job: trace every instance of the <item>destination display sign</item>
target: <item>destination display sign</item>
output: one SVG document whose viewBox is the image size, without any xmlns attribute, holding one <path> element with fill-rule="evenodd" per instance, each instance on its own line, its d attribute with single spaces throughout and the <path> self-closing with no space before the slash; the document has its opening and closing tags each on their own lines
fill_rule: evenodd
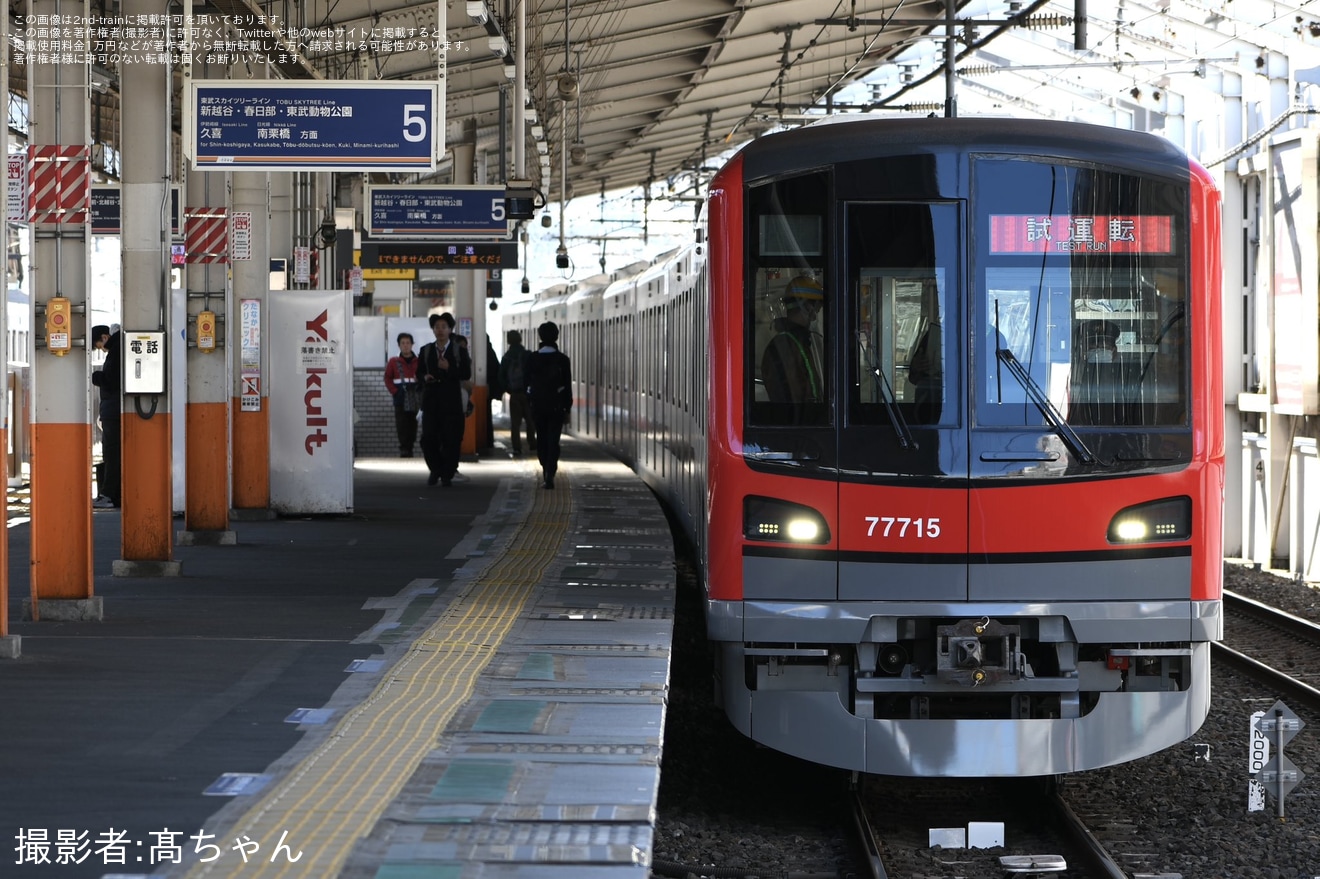
<svg viewBox="0 0 1320 879">
<path fill-rule="evenodd" d="M 453 267 L 470 268 L 517 268 L 518 248 L 514 242 L 491 243 L 377 242 L 363 240 L 361 248 L 360 265 L 364 268 L 416 269 Z"/>
<path fill-rule="evenodd" d="M 990 254 L 1042 253 L 1073 254 L 1099 253 L 1122 254 L 1171 254 L 1173 250 L 1173 217 L 1165 215 L 990 215 Z"/>
<path fill-rule="evenodd" d="M 436 83 L 335 81 L 239 82 L 227 80 L 197 80 L 192 83 L 186 147 L 194 169 L 348 171 L 434 171 L 437 157 L 444 149 L 442 125 L 437 124 L 441 88 Z"/>
<path fill-rule="evenodd" d="M 377 237 L 421 239 L 444 237 L 480 238 L 504 238 L 508 236 L 508 222 L 505 204 L 504 186 L 451 185 L 447 186 L 370 186 L 366 188 L 369 217 L 368 235 Z"/>
</svg>

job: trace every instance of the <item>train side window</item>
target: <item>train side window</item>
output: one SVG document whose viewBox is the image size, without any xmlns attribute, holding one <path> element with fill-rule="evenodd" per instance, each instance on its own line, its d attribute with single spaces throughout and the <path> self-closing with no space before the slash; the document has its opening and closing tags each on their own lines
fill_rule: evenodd
<svg viewBox="0 0 1320 879">
<path fill-rule="evenodd" d="M 831 333 L 833 289 L 825 277 L 830 180 L 828 174 L 816 173 L 749 188 L 747 242 L 746 357 L 748 424 L 758 426 L 827 426 L 832 421 L 835 374 Z"/>
</svg>

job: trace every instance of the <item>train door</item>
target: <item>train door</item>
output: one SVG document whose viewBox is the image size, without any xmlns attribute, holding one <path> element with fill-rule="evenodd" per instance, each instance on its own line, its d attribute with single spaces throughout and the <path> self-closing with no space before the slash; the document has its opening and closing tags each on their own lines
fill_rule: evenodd
<svg viewBox="0 0 1320 879">
<path fill-rule="evenodd" d="M 962 205 L 944 202 L 852 202 L 843 207 L 846 300 L 837 317 L 838 333 L 846 342 L 841 358 L 843 417 L 839 432 L 840 532 L 839 599 L 844 600 L 903 600 L 964 601 L 967 595 L 967 447 L 962 386 L 962 315 L 959 306 Z"/>
</svg>

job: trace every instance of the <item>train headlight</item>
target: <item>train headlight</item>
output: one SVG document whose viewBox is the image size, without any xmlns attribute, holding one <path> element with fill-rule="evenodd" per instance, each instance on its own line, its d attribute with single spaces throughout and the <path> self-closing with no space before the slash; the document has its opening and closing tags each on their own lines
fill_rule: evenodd
<svg viewBox="0 0 1320 879">
<path fill-rule="evenodd" d="M 744 509 L 744 536 L 750 540 L 818 544 L 828 543 L 830 539 L 829 528 L 822 515 L 810 507 L 776 499 L 755 496 L 745 498 Z"/>
<path fill-rule="evenodd" d="M 1123 509 L 1111 520 L 1107 536 L 1110 543 L 1123 544 L 1151 542 L 1183 541 L 1191 538 L 1191 499 L 1184 496 L 1145 503 Z"/>
</svg>

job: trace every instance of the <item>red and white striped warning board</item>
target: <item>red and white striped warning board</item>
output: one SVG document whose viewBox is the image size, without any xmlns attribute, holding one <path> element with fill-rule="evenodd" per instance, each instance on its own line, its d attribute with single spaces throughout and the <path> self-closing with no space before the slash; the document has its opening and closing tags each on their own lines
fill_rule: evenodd
<svg viewBox="0 0 1320 879">
<path fill-rule="evenodd" d="M 227 207 L 186 207 L 185 212 L 184 234 L 186 254 L 186 262 L 190 264 L 205 263 L 224 263 L 228 261 L 228 234 Z"/>
<path fill-rule="evenodd" d="M 81 224 L 89 221 L 91 186 L 91 154 L 89 145 L 32 145 L 29 149 L 31 192 L 31 223 Z"/>
</svg>

